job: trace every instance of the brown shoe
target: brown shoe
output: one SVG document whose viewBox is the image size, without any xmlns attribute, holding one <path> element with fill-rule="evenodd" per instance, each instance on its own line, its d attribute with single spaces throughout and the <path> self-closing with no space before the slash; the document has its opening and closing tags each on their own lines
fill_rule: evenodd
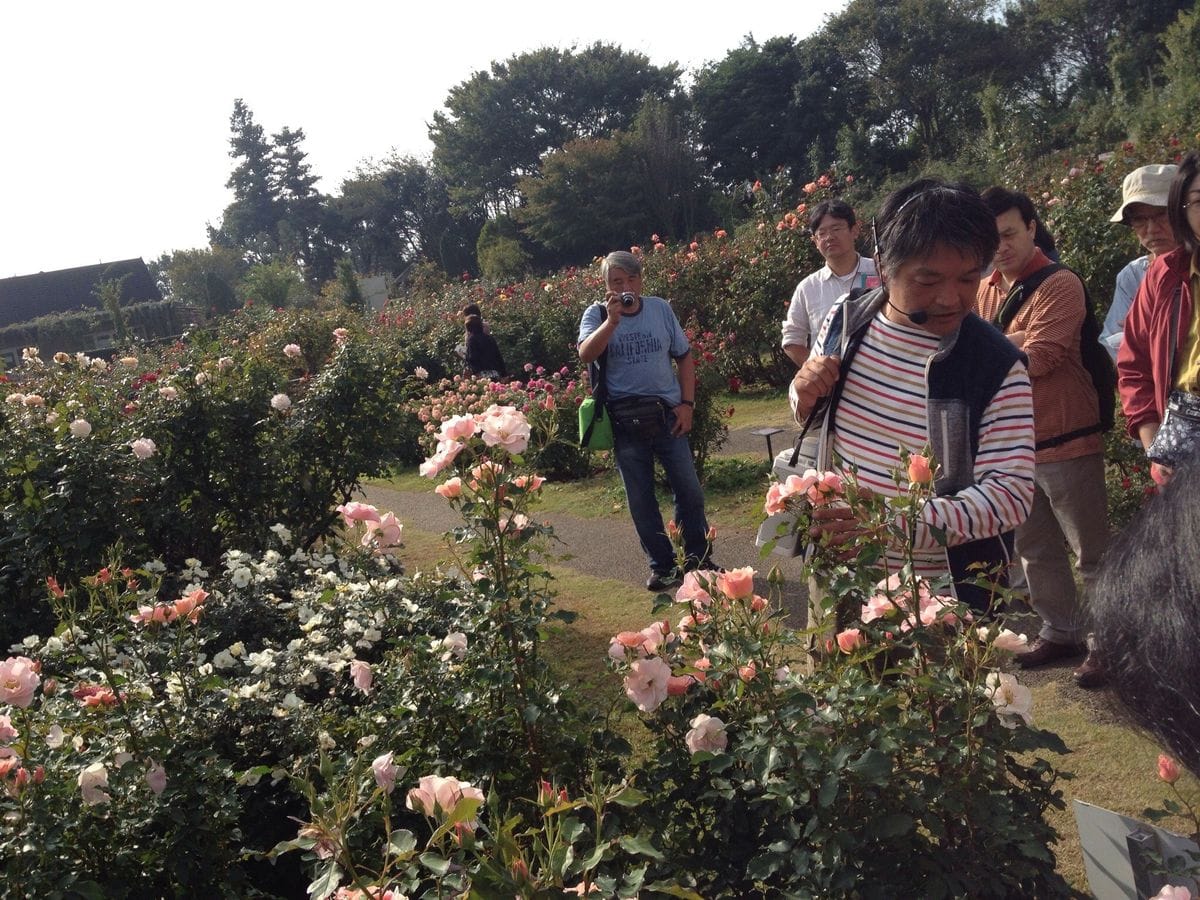
<svg viewBox="0 0 1200 900">
<path fill-rule="evenodd" d="M 1018 665 L 1026 669 L 1042 666 L 1056 661 L 1076 657 L 1086 653 L 1086 644 L 1061 643 L 1048 640 L 1039 636 L 1030 646 L 1029 650 L 1016 656 L 1015 659 Z"/>
<path fill-rule="evenodd" d="M 1090 651 L 1080 666 L 1073 671 L 1073 676 L 1077 684 L 1083 689 L 1095 689 L 1103 687 L 1107 684 L 1108 678 L 1107 673 L 1096 651 Z"/>
</svg>

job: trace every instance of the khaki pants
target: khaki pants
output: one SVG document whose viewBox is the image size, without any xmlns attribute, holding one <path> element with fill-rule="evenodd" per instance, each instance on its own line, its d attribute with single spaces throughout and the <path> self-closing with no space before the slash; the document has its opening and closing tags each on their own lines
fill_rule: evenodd
<svg viewBox="0 0 1200 900">
<path fill-rule="evenodd" d="M 1087 615 L 1077 589 L 1068 551 L 1074 552 L 1086 598 L 1093 588 L 1101 559 L 1109 541 L 1103 453 L 1061 462 L 1038 464 L 1035 471 L 1035 491 L 1032 509 L 1028 518 L 1016 531 L 1016 550 L 1021 560 L 1028 584 L 1030 606 L 1042 617 L 1041 637 L 1057 643 L 1082 643 L 1087 631 Z"/>
</svg>

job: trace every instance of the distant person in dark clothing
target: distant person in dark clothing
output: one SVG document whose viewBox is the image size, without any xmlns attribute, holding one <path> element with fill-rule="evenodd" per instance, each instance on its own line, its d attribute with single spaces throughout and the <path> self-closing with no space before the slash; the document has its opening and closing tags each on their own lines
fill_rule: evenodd
<svg viewBox="0 0 1200 900">
<path fill-rule="evenodd" d="M 465 346 L 465 363 L 467 373 L 495 378 L 507 376 L 506 366 L 496 341 L 485 330 L 482 318 L 476 314 L 469 314 L 465 320 L 466 337 Z"/>
</svg>

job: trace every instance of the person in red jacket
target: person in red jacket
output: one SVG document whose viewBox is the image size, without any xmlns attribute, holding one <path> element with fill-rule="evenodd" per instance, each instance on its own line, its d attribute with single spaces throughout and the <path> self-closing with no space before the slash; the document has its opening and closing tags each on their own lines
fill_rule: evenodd
<svg viewBox="0 0 1200 900">
<path fill-rule="evenodd" d="M 1156 258 L 1151 264 L 1135 298 L 1125 323 L 1125 339 L 1117 355 L 1118 389 L 1129 434 L 1149 450 L 1163 420 L 1173 391 L 1187 397 L 1200 394 L 1200 325 L 1195 314 L 1194 298 L 1200 278 L 1197 250 L 1200 245 L 1200 154 L 1192 152 L 1181 163 L 1168 193 L 1168 217 L 1180 247 Z M 1153 463 L 1152 474 L 1161 485 L 1173 474 L 1169 467 Z"/>
</svg>

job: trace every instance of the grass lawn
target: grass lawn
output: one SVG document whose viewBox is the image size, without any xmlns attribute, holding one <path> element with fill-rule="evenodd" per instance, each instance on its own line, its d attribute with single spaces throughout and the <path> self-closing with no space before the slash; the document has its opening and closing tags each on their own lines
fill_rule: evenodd
<svg viewBox="0 0 1200 900">
<path fill-rule="evenodd" d="M 718 408 L 734 408 L 734 415 L 726 421 L 730 429 L 753 428 L 764 426 L 793 427 L 794 421 L 790 411 L 786 386 L 778 388 L 770 388 L 762 386 L 753 386 L 742 389 L 738 394 L 724 393 L 720 395 L 716 402 Z"/>
</svg>

